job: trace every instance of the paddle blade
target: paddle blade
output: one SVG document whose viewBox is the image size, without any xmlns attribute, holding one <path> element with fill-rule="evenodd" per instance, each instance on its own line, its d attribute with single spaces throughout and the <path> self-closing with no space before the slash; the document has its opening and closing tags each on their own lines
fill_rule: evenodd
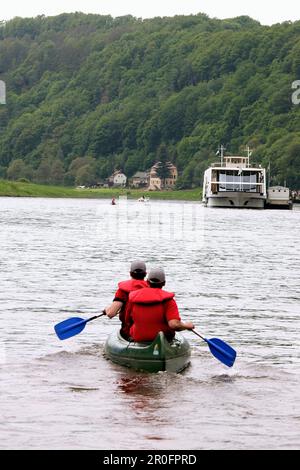
<svg viewBox="0 0 300 470">
<path fill-rule="evenodd" d="M 84 329 L 87 322 L 88 321 L 78 317 L 73 317 L 57 324 L 54 328 L 57 335 L 60 340 L 64 340 L 69 338 L 78 334 Z"/>
<path fill-rule="evenodd" d="M 220 361 L 224 364 L 229 367 L 232 367 L 235 361 L 236 357 L 237 354 L 235 350 L 223 341 L 217 338 L 214 338 L 210 339 L 204 339 L 207 343 L 212 354 Z"/>
</svg>

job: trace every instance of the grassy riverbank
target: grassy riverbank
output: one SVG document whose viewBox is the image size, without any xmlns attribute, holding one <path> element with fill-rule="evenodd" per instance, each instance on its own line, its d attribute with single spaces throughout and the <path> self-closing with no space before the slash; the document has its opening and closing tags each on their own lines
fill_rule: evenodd
<svg viewBox="0 0 300 470">
<path fill-rule="evenodd" d="M 8 196 L 13 197 L 40 197 L 63 198 L 109 198 L 122 196 L 126 196 L 131 199 L 137 199 L 143 195 L 152 199 L 171 200 L 176 200 L 199 201 L 201 198 L 201 191 L 199 188 L 191 190 L 183 190 L 165 191 L 151 192 L 139 190 L 125 189 L 81 189 L 62 187 L 57 186 L 39 185 L 31 183 L 19 182 L 15 182 L 0 180 L 0 197 Z"/>
</svg>

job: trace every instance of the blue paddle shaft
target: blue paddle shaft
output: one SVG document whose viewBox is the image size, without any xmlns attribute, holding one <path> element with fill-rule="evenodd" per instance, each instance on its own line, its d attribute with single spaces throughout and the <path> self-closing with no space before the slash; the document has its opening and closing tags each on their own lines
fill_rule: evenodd
<svg viewBox="0 0 300 470">
<path fill-rule="evenodd" d="M 102 315 L 91 317 L 93 318 L 87 319 L 82 319 L 82 320 L 65 327 L 60 330 L 62 332 L 66 332 L 73 329 L 74 328 L 80 327 L 80 326 L 85 324 L 103 315 L 102 313 Z"/>
</svg>

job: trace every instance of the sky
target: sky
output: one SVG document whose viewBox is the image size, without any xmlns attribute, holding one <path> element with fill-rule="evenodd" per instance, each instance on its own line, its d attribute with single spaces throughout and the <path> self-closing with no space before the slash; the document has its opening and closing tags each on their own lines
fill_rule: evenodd
<svg viewBox="0 0 300 470">
<path fill-rule="evenodd" d="M 208 14 L 210 17 L 225 18 L 230 18 L 242 15 L 248 15 L 264 24 L 268 25 L 289 20 L 293 21 L 300 20 L 300 4 L 299 0 L 276 0 L 272 2 L 269 0 L 49 0 L 2 0 L 0 8 L 0 20 L 7 20 L 16 16 L 25 17 L 31 17 L 39 15 L 53 16 L 65 12 L 71 12 L 80 11 L 86 13 L 109 14 L 114 17 L 130 14 L 140 18 L 149 18 L 157 16 L 169 16 L 195 14 L 200 12 Z"/>
</svg>

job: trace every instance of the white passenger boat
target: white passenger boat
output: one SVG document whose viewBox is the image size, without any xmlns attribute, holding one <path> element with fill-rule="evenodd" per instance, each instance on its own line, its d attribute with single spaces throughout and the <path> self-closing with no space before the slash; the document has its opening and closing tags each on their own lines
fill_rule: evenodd
<svg viewBox="0 0 300 470">
<path fill-rule="evenodd" d="M 267 197 L 266 178 L 266 170 L 260 166 L 250 166 L 250 159 L 251 153 L 248 147 L 247 157 L 241 156 L 224 156 L 225 147 L 221 146 L 219 151 L 221 159 L 220 163 L 213 164 L 205 171 L 203 189 L 203 202 L 206 206 L 211 207 L 249 208 L 264 209 Z"/>
</svg>

